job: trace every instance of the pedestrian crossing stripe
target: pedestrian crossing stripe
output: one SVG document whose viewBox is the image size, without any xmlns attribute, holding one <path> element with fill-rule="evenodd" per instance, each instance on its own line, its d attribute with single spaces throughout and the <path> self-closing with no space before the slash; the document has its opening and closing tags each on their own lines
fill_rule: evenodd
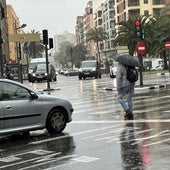
<svg viewBox="0 0 170 170">
<path fill-rule="evenodd" d="M 5 157 L 0 159 L 0 162 L 8 163 L 13 162 L 20 160 L 21 160 L 21 158 L 13 156 L 8 156 L 10 157 Z"/>
</svg>

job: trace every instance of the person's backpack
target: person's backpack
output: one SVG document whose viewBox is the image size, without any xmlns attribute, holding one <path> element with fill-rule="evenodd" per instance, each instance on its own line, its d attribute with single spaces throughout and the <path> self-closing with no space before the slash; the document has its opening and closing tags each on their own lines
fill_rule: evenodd
<svg viewBox="0 0 170 170">
<path fill-rule="evenodd" d="M 133 83 L 137 81 L 138 79 L 138 73 L 137 69 L 133 66 L 126 66 L 127 73 L 126 77 L 129 82 Z"/>
</svg>

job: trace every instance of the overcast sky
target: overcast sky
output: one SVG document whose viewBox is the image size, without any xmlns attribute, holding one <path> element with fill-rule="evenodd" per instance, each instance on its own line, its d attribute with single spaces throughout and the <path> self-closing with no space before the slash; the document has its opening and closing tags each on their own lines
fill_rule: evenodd
<svg viewBox="0 0 170 170">
<path fill-rule="evenodd" d="M 16 13 L 19 18 L 21 24 L 27 24 L 27 27 L 24 28 L 25 32 L 33 30 L 37 31 L 42 32 L 43 29 L 47 29 L 50 37 L 51 36 L 52 37 L 57 34 L 61 34 L 65 31 L 72 32 L 70 33 L 75 33 L 76 17 L 79 16 L 83 15 L 85 12 L 85 8 L 87 5 L 88 0 L 6 0 L 7 4 L 11 4 L 13 7 Z"/>
</svg>

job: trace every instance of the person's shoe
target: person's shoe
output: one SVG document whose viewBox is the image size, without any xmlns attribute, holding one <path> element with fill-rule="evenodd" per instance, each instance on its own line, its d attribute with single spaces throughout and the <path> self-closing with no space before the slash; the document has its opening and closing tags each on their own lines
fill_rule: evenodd
<svg viewBox="0 0 170 170">
<path fill-rule="evenodd" d="M 129 112 L 128 119 L 129 120 L 133 120 L 134 119 L 132 111 L 130 114 Z"/>
<path fill-rule="evenodd" d="M 126 110 L 124 117 L 125 120 L 128 120 L 129 116 L 131 113 L 132 112 L 128 109 L 129 110 Z"/>
</svg>

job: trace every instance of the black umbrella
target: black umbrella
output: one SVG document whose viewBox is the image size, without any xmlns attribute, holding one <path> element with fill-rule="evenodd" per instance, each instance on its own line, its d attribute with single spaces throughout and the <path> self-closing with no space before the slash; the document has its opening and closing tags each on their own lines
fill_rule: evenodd
<svg viewBox="0 0 170 170">
<path fill-rule="evenodd" d="M 112 57 L 118 62 L 125 65 L 130 66 L 140 67 L 140 64 L 138 60 L 134 57 L 128 54 L 117 54 Z"/>
</svg>

